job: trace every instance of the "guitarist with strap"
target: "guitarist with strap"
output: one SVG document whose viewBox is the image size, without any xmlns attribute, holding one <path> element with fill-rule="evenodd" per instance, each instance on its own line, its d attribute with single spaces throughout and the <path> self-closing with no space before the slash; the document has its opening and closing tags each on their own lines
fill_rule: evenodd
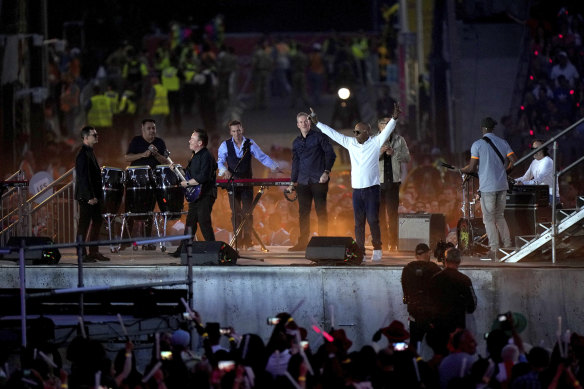
<svg viewBox="0 0 584 389">
<path fill-rule="evenodd" d="M 474 142 L 471 147 L 471 158 L 469 164 L 458 170 L 462 173 L 469 174 L 478 171 L 479 181 L 479 190 L 481 194 L 481 205 L 483 220 L 488 238 L 490 251 L 487 256 L 492 260 L 497 261 L 497 252 L 500 247 L 499 234 L 503 241 L 503 247 L 512 247 L 509 229 L 504 216 L 504 210 L 506 206 L 506 193 L 509 188 L 507 173 L 518 159 L 507 141 L 492 133 L 497 122 L 490 117 L 486 117 L 481 122 L 482 138 Z"/>
<path fill-rule="evenodd" d="M 191 227 L 193 236 L 196 232 L 198 223 L 205 241 L 215 241 L 214 232 L 211 217 L 212 208 L 217 196 L 216 179 L 217 165 L 214 158 L 207 148 L 208 140 L 208 135 L 206 131 L 201 129 L 195 129 L 189 141 L 189 148 L 193 153 L 191 158 L 186 167 L 186 180 L 181 181 L 181 187 L 187 188 L 199 185 L 201 189 L 200 194 L 195 201 L 189 202 L 188 211 L 185 227 L 185 234 L 189 233 L 187 228 Z M 182 242 L 178 249 L 169 255 L 176 257 L 180 257 L 183 245 Z"/>
</svg>

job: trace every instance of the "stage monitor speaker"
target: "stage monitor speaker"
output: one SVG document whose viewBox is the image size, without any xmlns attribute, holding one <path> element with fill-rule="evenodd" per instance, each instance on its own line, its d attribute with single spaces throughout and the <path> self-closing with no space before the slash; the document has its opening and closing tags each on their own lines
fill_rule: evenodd
<svg viewBox="0 0 584 389">
<path fill-rule="evenodd" d="M 305 258 L 321 265 L 360 265 L 363 259 L 363 252 L 352 237 L 318 237 L 314 236 L 310 241 L 307 246 L 305 254 Z"/>
<path fill-rule="evenodd" d="M 26 264 L 39 265 L 54 265 L 59 263 L 61 256 L 59 249 L 55 248 L 56 249 L 32 250 L 25 250 L 24 252 Z M 10 238 L 7 243 L 7 246 L 16 247 L 20 247 L 22 239 L 24 239 L 26 247 L 30 246 L 51 245 L 55 243 L 48 237 L 29 237 L 15 236 Z M 19 251 L 17 250 L 3 256 L 5 260 L 19 261 Z"/>
<path fill-rule="evenodd" d="M 398 247 L 399 251 L 414 251 L 418 243 L 426 243 L 433 251 L 439 241 L 445 240 L 445 215 L 439 214 L 413 213 L 415 214 L 399 214 L 398 224 L 399 234 Z"/>
<path fill-rule="evenodd" d="M 237 263 L 238 253 L 228 244 L 222 241 L 203 241 L 201 242 L 193 242 L 192 247 L 192 265 L 199 266 L 213 266 L 234 265 Z M 181 265 L 187 265 L 187 259 L 186 246 L 183 245 L 181 255 Z"/>
<path fill-rule="evenodd" d="M 534 206 L 530 207 L 511 207 L 505 208 L 504 215 L 509 228 L 512 242 L 515 242 L 515 238 L 518 236 L 530 236 L 542 232 L 542 228 L 538 229 L 537 227 L 539 223 L 551 223 L 551 215 L 552 217 L 551 207 L 537 207 Z"/>
</svg>

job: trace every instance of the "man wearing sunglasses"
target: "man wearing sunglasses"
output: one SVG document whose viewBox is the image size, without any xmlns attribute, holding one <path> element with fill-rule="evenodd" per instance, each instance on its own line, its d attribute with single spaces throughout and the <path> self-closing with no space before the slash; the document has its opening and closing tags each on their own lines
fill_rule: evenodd
<svg viewBox="0 0 584 389">
<path fill-rule="evenodd" d="M 379 222 L 380 192 L 379 165 L 379 154 L 383 145 L 395 129 L 400 112 L 399 105 L 395 103 L 392 117 L 380 133 L 376 135 L 371 135 L 372 129 L 367 123 L 359 122 L 353 131 L 355 137 L 348 137 L 318 121 L 316 114 L 311 107 L 310 119 L 322 132 L 340 145 L 348 150 L 351 162 L 351 183 L 353 190 L 353 202 L 355 226 L 355 240 L 364 252 L 365 248 L 365 220 L 369 225 L 372 237 L 373 253 L 371 257 L 371 261 L 380 261 L 382 257 L 382 246 Z"/>
<path fill-rule="evenodd" d="M 94 241 L 98 240 L 102 221 L 101 209 L 103 194 L 101 175 L 101 171 L 93 150 L 94 145 L 98 143 L 98 134 L 96 129 L 90 126 L 86 126 L 81 130 L 82 144 L 81 148 L 76 158 L 75 167 L 76 178 L 75 193 L 75 198 L 79 204 L 79 217 L 77 234 L 81 236 L 84 241 L 86 240 L 88 231 L 90 231 L 89 240 Z M 109 261 L 110 259 L 100 254 L 98 246 L 90 246 L 88 255 L 85 246 L 83 249 L 83 262 Z"/>
</svg>

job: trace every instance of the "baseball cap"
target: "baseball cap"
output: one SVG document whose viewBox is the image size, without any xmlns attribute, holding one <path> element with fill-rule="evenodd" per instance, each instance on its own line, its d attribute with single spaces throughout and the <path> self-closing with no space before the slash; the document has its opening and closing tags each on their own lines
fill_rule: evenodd
<svg viewBox="0 0 584 389">
<path fill-rule="evenodd" d="M 421 255 L 425 253 L 430 251 L 430 249 L 428 245 L 424 243 L 420 243 L 416 246 L 415 250 L 415 254 L 417 255 Z"/>
<path fill-rule="evenodd" d="M 485 117 L 485 118 L 481 120 L 481 127 L 487 128 L 491 129 L 494 128 L 497 123 L 495 120 L 490 117 Z"/>
</svg>

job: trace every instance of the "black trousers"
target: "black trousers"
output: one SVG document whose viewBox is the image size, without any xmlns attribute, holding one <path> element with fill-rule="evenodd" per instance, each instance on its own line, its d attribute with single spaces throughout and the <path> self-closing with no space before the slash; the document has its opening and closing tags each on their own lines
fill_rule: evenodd
<svg viewBox="0 0 584 389">
<path fill-rule="evenodd" d="M 232 224 L 234 233 L 241 222 L 244 216 L 251 208 L 254 193 L 252 187 L 235 187 L 233 193 L 229 198 L 232 215 Z M 243 238 L 242 243 L 251 243 L 253 222 L 253 215 L 250 215 L 243 229 L 243 233 L 239 236 Z"/>
<path fill-rule="evenodd" d="M 381 233 L 381 240 L 384 242 L 389 242 L 389 246 L 397 246 L 399 237 L 398 224 L 399 191 L 400 187 L 400 183 L 392 183 L 382 183 L 380 187 L 380 216 L 379 214 Z"/>
<path fill-rule="evenodd" d="M 318 220 L 318 236 L 326 236 L 328 231 L 328 221 L 327 204 L 326 202 L 328 190 L 328 183 L 314 183 L 312 184 L 298 184 L 296 190 L 298 195 L 299 209 L 299 216 L 300 234 L 298 240 L 298 244 L 307 244 L 309 239 L 311 230 L 310 225 L 310 215 L 313 199 Z"/>
<path fill-rule="evenodd" d="M 80 211 L 77 234 L 82 236 L 83 241 L 95 241 L 99 240 L 99 235 L 101 227 L 103 221 L 101 213 L 101 205 L 99 202 L 94 205 L 87 204 L 87 199 L 82 201 L 78 201 Z M 99 246 L 89 246 L 89 253 L 93 254 L 99 252 Z M 87 254 L 87 250 L 84 246 L 83 250 L 84 254 Z"/>
<path fill-rule="evenodd" d="M 200 226 L 202 235 L 206 241 L 215 241 L 214 231 L 212 225 L 211 214 L 213 205 L 215 201 L 215 197 L 208 195 L 204 195 L 196 201 L 189 203 L 188 213 L 187 215 L 185 227 L 185 234 L 189 233 L 187 228 L 191 227 L 193 236 L 197 230 L 197 224 Z"/>
</svg>

